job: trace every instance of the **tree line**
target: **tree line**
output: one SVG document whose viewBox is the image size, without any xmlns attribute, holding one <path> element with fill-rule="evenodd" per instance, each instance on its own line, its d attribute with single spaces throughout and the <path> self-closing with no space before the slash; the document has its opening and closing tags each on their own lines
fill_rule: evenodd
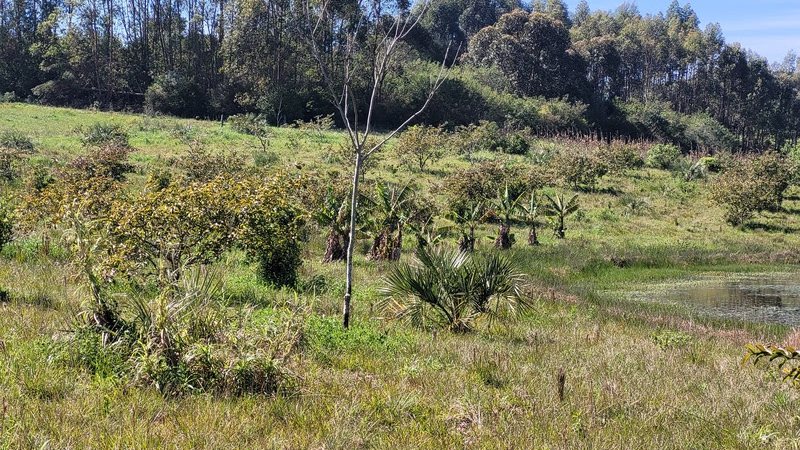
<svg viewBox="0 0 800 450">
<path fill-rule="evenodd" d="M 527 6 L 515 0 L 432 0 L 423 4 L 399 0 L 385 4 L 385 17 L 369 15 L 371 21 L 389 21 L 394 14 L 421 15 L 420 23 L 402 40 L 398 56 L 372 99 L 369 80 L 353 80 L 358 110 L 373 101 L 376 125 L 394 127 L 398 117 L 407 117 L 425 103 L 431 77 L 436 77 L 443 60 L 452 70 L 438 90 L 434 102 L 415 120 L 430 124 L 463 125 L 488 120 L 511 128 L 529 128 L 541 134 L 564 133 L 670 141 L 690 150 L 777 148 L 796 140 L 800 116 L 800 81 L 796 55 L 790 53 L 782 64 L 773 64 L 735 43 L 726 43 L 718 23 L 702 27 L 692 7 L 673 1 L 662 14 L 644 15 L 628 2 L 613 11 L 592 11 L 585 0 L 571 12 L 562 0 L 538 0 Z M 364 18 L 362 2 L 350 0 L 330 4 L 339 20 L 327 23 L 320 55 L 314 56 L 307 43 L 302 11 L 309 3 L 283 0 L 0 0 L 0 91 L 4 98 L 19 98 L 48 104 L 134 110 L 194 117 L 216 117 L 244 112 L 259 112 L 276 125 L 333 114 L 318 58 L 341 47 Z M 356 62 L 369 66 L 371 35 L 361 32 L 364 52 L 352 56 Z"/>
</svg>

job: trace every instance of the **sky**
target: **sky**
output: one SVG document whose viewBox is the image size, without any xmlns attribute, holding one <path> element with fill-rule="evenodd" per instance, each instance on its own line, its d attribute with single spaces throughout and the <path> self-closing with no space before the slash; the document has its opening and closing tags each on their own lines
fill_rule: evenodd
<svg viewBox="0 0 800 450">
<path fill-rule="evenodd" d="M 679 0 L 681 4 L 690 3 L 701 21 L 701 27 L 713 22 L 719 22 L 727 43 L 739 42 L 744 47 L 752 50 L 772 62 L 781 62 L 789 50 L 800 51 L 800 0 Z M 639 0 L 635 2 L 642 14 L 661 12 L 667 10 L 670 0 Z M 592 10 L 614 10 L 624 0 L 587 0 Z M 573 9 L 580 0 L 567 0 L 567 4 Z"/>
</svg>

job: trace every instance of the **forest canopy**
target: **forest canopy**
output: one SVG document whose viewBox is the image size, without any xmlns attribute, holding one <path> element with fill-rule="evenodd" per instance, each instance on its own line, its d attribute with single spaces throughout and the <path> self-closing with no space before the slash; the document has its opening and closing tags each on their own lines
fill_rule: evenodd
<svg viewBox="0 0 800 450">
<path fill-rule="evenodd" d="M 540 134 L 567 133 L 667 141 L 689 150 L 781 148 L 788 141 L 795 144 L 800 115 L 800 76 L 793 53 L 776 65 L 734 43 L 725 43 L 720 26 L 712 22 L 703 27 L 692 7 L 673 1 L 662 14 L 644 15 L 627 2 L 614 11 L 591 10 L 586 0 L 570 11 L 562 0 L 538 0 L 527 6 L 513 0 L 432 0 L 426 3 L 395 2 L 390 13 L 421 14 L 419 25 L 406 38 L 392 73 L 381 82 L 375 123 L 387 127 L 417 108 L 427 95 L 428 83 L 443 59 L 454 69 L 418 122 L 453 127 L 489 120 L 507 127 L 529 128 Z M 262 113 L 275 125 L 333 114 L 317 65 L 309 54 L 299 17 L 304 4 L 287 0 L 88 0 L 77 2 L 58 0 L 0 0 L 0 93 L 5 100 L 23 100 L 53 105 L 140 111 L 191 117 L 216 117 L 246 112 Z M 359 21 L 359 2 L 352 1 L 339 4 L 342 20 Z M 331 49 L 344 37 L 332 29 L 329 35 Z"/>
</svg>

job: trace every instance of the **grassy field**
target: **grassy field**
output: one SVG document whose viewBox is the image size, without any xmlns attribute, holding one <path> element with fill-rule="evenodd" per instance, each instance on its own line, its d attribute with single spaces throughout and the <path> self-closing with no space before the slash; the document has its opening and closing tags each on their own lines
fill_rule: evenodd
<svg viewBox="0 0 800 450">
<path fill-rule="evenodd" d="M 136 386 L 112 376 L 95 376 L 57 356 L 58 343 L 84 294 L 75 276 L 58 256 L 43 256 L 33 241 L 23 238 L 7 246 L 0 257 L 0 285 L 10 293 L 10 302 L 0 302 L 0 448 L 715 448 L 799 448 L 800 393 L 773 373 L 741 363 L 747 341 L 793 342 L 793 331 L 776 325 L 731 322 L 702 316 L 683 309 L 626 300 L 625 292 L 653 283 L 714 271 L 726 273 L 792 271 L 799 260 L 800 197 L 790 195 L 783 211 L 759 215 L 746 230 L 726 226 L 722 211 L 706 198 L 706 181 L 685 182 L 662 170 L 642 169 L 626 175 L 604 177 L 595 193 L 579 192 L 581 211 L 570 219 L 566 241 L 556 240 L 543 230 L 541 247 L 529 248 L 519 243 L 510 252 L 528 276 L 532 311 L 518 322 L 490 324 L 471 334 L 431 333 L 380 320 L 375 309 L 387 264 L 356 260 L 355 324 L 347 333 L 340 329 L 338 311 L 343 289 L 344 265 L 320 263 L 324 236 L 315 234 L 305 248 L 299 291 L 275 290 L 258 282 L 254 270 L 234 251 L 217 264 L 230 297 L 254 305 L 254 320 L 269 320 L 272 311 L 297 302 L 307 308 L 301 351 L 290 363 L 298 384 L 289 394 L 227 397 L 204 394 L 165 399 L 155 389 Z M 215 150 L 238 150 L 253 164 L 258 142 L 217 123 L 0 103 L 0 132 L 13 129 L 31 136 L 37 145 L 36 161 L 44 165 L 59 165 L 82 153 L 78 129 L 99 121 L 121 123 L 130 131 L 134 165 L 133 188 L 150 170 L 187 151 L 174 136 L 174 130 L 189 127 Z M 280 127 L 269 145 L 279 164 L 344 175 L 347 169 L 335 155 L 344 134 Z M 415 179 L 424 196 L 438 202 L 442 176 L 469 164 L 457 155 L 448 155 L 423 174 L 408 172 L 387 148 L 367 176 L 401 181 Z M 480 228 L 478 247 L 489 248 L 496 232 L 492 225 Z M 643 208 L 633 212 L 621 201 L 626 194 L 642 200 Z M 563 398 L 559 392 L 559 372 L 565 375 Z"/>
</svg>

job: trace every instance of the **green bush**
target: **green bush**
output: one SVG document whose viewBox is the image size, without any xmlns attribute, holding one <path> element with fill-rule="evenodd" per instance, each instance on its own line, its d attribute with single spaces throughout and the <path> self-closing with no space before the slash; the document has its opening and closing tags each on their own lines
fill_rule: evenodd
<svg viewBox="0 0 800 450">
<path fill-rule="evenodd" d="M 707 156 L 699 159 L 699 163 L 710 173 L 717 173 L 723 170 L 723 163 L 719 158 L 711 156 Z"/>
<path fill-rule="evenodd" d="M 162 113 L 179 116 L 188 117 L 205 116 L 209 108 L 208 102 L 204 90 L 189 76 L 174 72 L 170 72 L 158 76 L 145 92 L 144 104 L 145 110 L 148 114 Z"/>
<path fill-rule="evenodd" d="M 189 146 L 189 148 L 187 152 L 179 157 L 176 166 L 183 171 L 186 178 L 191 181 L 196 181 L 207 182 L 221 176 L 231 176 L 235 174 L 241 175 L 245 168 L 245 161 L 242 155 L 234 150 L 226 151 L 212 152 L 196 141 Z"/>
<path fill-rule="evenodd" d="M 91 124 L 87 129 L 81 130 L 82 137 L 81 138 L 83 144 L 88 147 L 101 147 L 105 146 L 122 147 L 129 147 L 129 137 L 128 133 L 121 125 L 113 123 L 97 123 Z"/>
<path fill-rule="evenodd" d="M 680 149 L 676 146 L 669 144 L 655 144 L 648 150 L 646 158 L 646 164 L 648 167 L 667 170 L 672 168 L 682 156 Z"/>
<path fill-rule="evenodd" d="M 134 168 L 128 161 L 128 157 L 131 151 L 130 147 L 110 144 L 106 144 L 101 146 L 93 148 L 87 155 L 78 157 L 69 164 L 71 168 L 84 172 L 88 177 L 101 176 L 107 176 L 117 180 L 123 180 L 126 174 L 132 172 Z"/>
<path fill-rule="evenodd" d="M 413 170 L 418 170 L 422 173 L 428 164 L 437 161 L 443 156 L 445 139 L 441 128 L 437 128 L 418 125 L 410 127 L 399 136 L 395 144 L 394 151 L 407 167 Z"/>
<path fill-rule="evenodd" d="M 255 314 L 249 309 L 224 309 L 214 299 L 216 286 L 207 273 L 197 272 L 185 280 L 177 290 L 150 299 L 135 295 L 127 296 L 114 306 L 120 324 L 113 331 L 79 319 L 73 323 L 72 339 L 66 342 L 64 353 L 98 377 L 115 378 L 145 386 L 153 386 L 166 396 L 206 392 L 228 395 L 257 394 L 275 394 L 292 389 L 294 377 L 284 366 L 298 346 L 302 328 L 302 312 Z"/>
<path fill-rule="evenodd" d="M 576 189 L 594 189 L 598 180 L 608 173 L 608 168 L 604 161 L 599 158 L 595 155 L 571 150 L 561 152 L 552 158 L 548 165 L 552 178 L 562 181 L 567 186 Z"/>
<path fill-rule="evenodd" d="M 760 156 L 734 161 L 729 168 L 717 176 L 711 189 L 711 196 L 714 201 L 725 209 L 725 217 L 728 222 L 734 225 L 741 225 L 751 218 L 756 212 L 780 209 L 784 194 L 794 177 L 793 165 L 788 162 L 780 155 L 776 153 L 768 153 Z"/>
<path fill-rule="evenodd" d="M 13 92 L 6 92 L 2 94 L 0 94 L 0 103 L 13 103 L 19 101 L 19 100 L 15 93 Z"/>
<path fill-rule="evenodd" d="M 257 150 L 253 152 L 253 157 L 254 165 L 260 168 L 267 167 L 275 165 L 280 162 L 280 157 L 276 152 L 267 150 Z"/>
<path fill-rule="evenodd" d="M 528 141 L 521 133 L 508 133 L 503 139 L 500 144 L 500 149 L 503 153 L 515 155 L 525 155 L 529 152 L 530 148 Z"/>
<path fill-rule="evenodd" d="M 235 131 L 255 137 L 259 142 L 261 151 L 266 152 L 273 134 L 268 121 L 265 115 L 248 113 L 229 117 L 228 122 Z"/>
<path fill-rule="evenodd" d="M 644 161 L 641 156 L 639 151 L 636 147 L 615 142 L 609 145 L 605 145 L 599 148 L 597 152 L 597 157 L 608 169 L 609 173 L 622 173 L 628 170 L 638 169 L 644 166 Z"/>
<path fill-rule="evenodd" d="M 457 211 L 463 208 L 469 208 L 479 202 L 490 202 L 507 187 L 512 198 L 516 198 L 523 194 L 539 187 L 545 177 L 538 169 L 529 170 L 527 166 L 501 161 L 486 161 L 453 173 L 444 180 L 444 187 L 453 209 Z"/>
<path fill-rule="evenodd" d="M 305 238 L 305 216 L 293 197 L 301 188 L 299 180 L 280 175 L 267 180 L 249 180 L 243 187 L 247 195 L 240 214 L 241 222 L 237 231 L 237 242 L 247 253 L 250 259 L 258 264 L 260 277 L 266 282 L 279 286 L 294 286 L 297 280 L 297 271 L 302 263 L 301 243 Z"/>
<path fill-rule="evenodd" d="M 31 153 L 35 150 L 35 146 L 30 137 L 20 132 L 11 130 L 9 131 L 5 131 L 0 134 L 0 148 L 9 150 L 13 150 L 24 153 Z"/>
</svg>

